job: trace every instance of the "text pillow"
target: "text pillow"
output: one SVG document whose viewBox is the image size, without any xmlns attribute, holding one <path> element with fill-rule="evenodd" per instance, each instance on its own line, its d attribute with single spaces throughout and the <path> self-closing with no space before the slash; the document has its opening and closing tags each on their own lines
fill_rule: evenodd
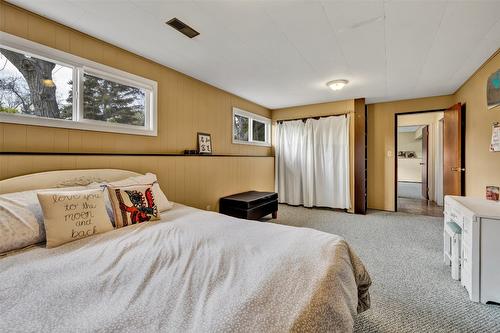
<svg viewBox="0 0 500 333">
<path fill-rule="evenodd" d="M 159 219 L 159 214 L 153 191 L 152 185 L 132 185 L 120 187 L 108 186 L 109 196 L 112 204 L 114 215 L 115 225 L 117 229 L 125 226 Z"/>
<path fill-rule="evenodd" d="M 39 192 L 38 197 L 43 213 L 47 244 L 47 248 L 51 248 L 78 239 L 113 230 L 113 227 L 106 210 L 106 206 L 104 198 L 106 193 L 101 189 L 89 189 L 91 190 L 71 191 L 58 190 Z"/>
</svg>

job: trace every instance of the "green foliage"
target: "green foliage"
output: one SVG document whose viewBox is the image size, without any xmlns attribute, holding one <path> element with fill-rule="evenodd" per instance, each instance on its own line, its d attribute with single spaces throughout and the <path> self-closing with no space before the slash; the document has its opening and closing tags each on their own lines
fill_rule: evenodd
<svg viewBox="0 0 500 333">
<path fill-rule="evenodd" d="M 144 101 L 145 99 L 144 92 L 139 89 L 85 74 L 84 92 L 84 118 L 117 123 L 143 126 L 145 122 L 144 115 Z"/>
<path fill-rule="evenodd" d="M 0 112 L 9 113 L 18 113 L 18 110 L 14 108 L 8 107 L 4 107 L 0 106 Z"/>
</svg>

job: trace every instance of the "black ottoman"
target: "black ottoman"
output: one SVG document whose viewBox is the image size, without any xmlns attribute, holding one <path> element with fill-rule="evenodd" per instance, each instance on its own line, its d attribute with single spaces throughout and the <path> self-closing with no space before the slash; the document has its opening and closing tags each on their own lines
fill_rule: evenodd
<svg viewBox="0 0 500 333">
<path fill-rule="evenodd" d="M 249 192 L 245 192 L 224 197 L 220 199 L 219 210 L 220 213 L 239 218 L 254 220 L 259 219 L 271 213 L 273 219 L 277 219 L 278 203 L 278 193 L 270 192 L 247 191 Z"/>
</svg>

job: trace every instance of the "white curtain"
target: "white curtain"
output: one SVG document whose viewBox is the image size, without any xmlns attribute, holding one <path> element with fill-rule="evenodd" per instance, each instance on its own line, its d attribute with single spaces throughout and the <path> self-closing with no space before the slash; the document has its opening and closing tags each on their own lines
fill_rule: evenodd
<svg viewBox="0 0 500 333">
<path fill-rule="evenodd" d="M 276 185 L 279 196 L 279 202 L 310 207 L 350 208 L 349 173 L 349 118 L 344 115 L 317 119 L 308 119 L 305 123 L 301 120 L 293 121 L 285 121 L 277 125 L 276 140 Z"/>
</svg>

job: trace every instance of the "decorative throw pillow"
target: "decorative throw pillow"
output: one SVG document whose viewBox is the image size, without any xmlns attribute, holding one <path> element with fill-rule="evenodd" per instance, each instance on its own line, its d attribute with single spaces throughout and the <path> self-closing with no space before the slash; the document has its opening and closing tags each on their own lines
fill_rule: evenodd
<svg viewBox="0 0 500 333">
<path fill-rule="evenodd" d="M 152 184 L 152 190 L 156 203 L 159 212 L 162 212 L 171 209 L 173 205 L 169 201 L 164 193 L 161 189 L 157 180 L 157 176 L 152 173 L 146 173 L 145 175 L 135 176 L 127 178 L 123 180 L 112 182 L 107 185 L 117 187 L 122 187 L 124 186 Z"/>
<path fill-rule="evenodd" d="M 159 220 L 159 215 L 158 208 L 156 204 L 152 184 L 150 185 L 135 185 L 119 187 L 112 186 L 108 186 L 109 196 L 113 207 L 115 224 L 116 228 L 120 228 L 128 225 L 140 223 L 153 220 Z"/>
<path fill-rule="evenodd" d="M 44 242 L 46 238 L 45 235 L 44 219 L 42 209 L 37 194 L 44 191 L 79 191 L 87 189 L 100 189 L 102 184 L 94 183 L 87 186 L 81 186 L 53 189 L 40 189 L 9 193 L 0 195 L 0 252 L 15 250 L 39 243 Z M 107 191 L 104 192 L 108 216 L 113 217 L 113 211 L 108 196 Z"/>
<path fill-rule="evenodd" d="M 104 189 L 89 189 L 89 190 L 73 191 L 67 191 L 63 190 L 39 192 L 38 196 L 44 217 L 44 223 L 46 234 L 47 248 L 55 247 L 74 240 L 109 231 L 114 230 L 106 210 L 105 197 Z"/>
</svg>

